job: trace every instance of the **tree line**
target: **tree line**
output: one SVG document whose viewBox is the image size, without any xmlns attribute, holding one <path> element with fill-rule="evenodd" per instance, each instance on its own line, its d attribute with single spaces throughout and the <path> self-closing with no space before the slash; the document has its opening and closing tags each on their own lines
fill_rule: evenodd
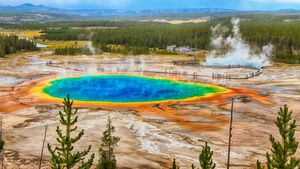
<svg viewBox="0 0 300 169">
<path fill-rule="evenodd" d="M 279 61 L 287 63 L 300 63 L 300 23 L 292 23 L 286 22 L 288 23 L 245 23 L 241 24 L 241 31 L 244 39 L 253 46 L 255 46 L 260 48 L 265 45 L 270 43 L 274 45 L 273 58 L 275 61 Z"/>
<path fill-rule="evenodd" d="M 113 29 L 109 29 L 99 30 L 95 31 L 94 36 L 91 38 L 95 46 L 98 44 L 113 44 L 129 46 L 140 46 L 152 48 L 158 48 L 165 49 L 168 45 L 187 46 L 195 47 L 196 48 L 207 49 L 208 45 L 206 45 L 210 43 L 210 29 L 208 25 L 202 24 L 204 25 L 193 25 L 165 26 L 143 27 L 136 27 Z"/>
<path fill-rule="evenodd" d="M 6 54 L 12 54 L 17 52 L 18 51 L 24 51 L 22 50 L 29 51 L 34 51 L 39 50 L 39 49 L 33 41 L 26 39 L 20 38 L 15 35 L 0 35 L 0 57 L 5 57 Z"/>
<path fill-rule="evenodd" d="M 99 27 L 104 27 L 102 28 L 108 27 L 106 28 L 113 27 L 129 27 L 146 26 L 165 25 L 169 25 L 168 23 L 150 22 L 152 21 L 146 22 L 134 21 L 130 20 L 114 21 L 102 20 L 98 20 L 100 21 L 65 21 L 45 22 L 46 23 L 38 22 L 17 23 L 9 23 L 1 22 L 0 24 L 0 28 L 7 29 L 24 29 L 37 30 L 41 30 L 61 28 L 65 28 L 76 27 L 80 28 Z"/>
<path fill-rule="evenodd" d="M 94 54 L 90 51 L 90 49 L 86 47 L 79 47 L 68 46 L 64 47 L 56 48 L 54 52 L 55 55 L 76 55 L 81 54 L 86 55 L 90 55 Z"/>
<path fill-rule="evenodd" d="M 168 51 L 164 49 L 154 48 L 150 48 L 142 46 L 128 46 L 118 45 L 100 44 L 102 45 L 98 45 L 96 49 L 98 49 L 99 52 L 103 52 L 118 53 L 126 55 L 131 55 L 148 54 L 159 54 L 172 55 L 176 55 L 177 53 L 173 51 Z"/>
<path fill-rule="evenodd" d="M 41 36 L 41 38 L 51 40 L 63 40 L 67 41 L 76 40 L 88 40 L 91 38 L 93 30 L 83 29 L 77 29 L 65 28 L 62 28 L 58 29 L 48 29 L 41 32 L 41 33 L 45 34 Z"/>
</svg>

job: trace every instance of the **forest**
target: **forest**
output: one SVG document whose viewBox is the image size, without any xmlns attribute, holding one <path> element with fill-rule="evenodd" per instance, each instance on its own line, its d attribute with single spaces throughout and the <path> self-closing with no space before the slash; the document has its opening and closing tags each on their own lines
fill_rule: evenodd
<svg viewBox="0 0 300 169">
<path fill-rule="evenodd" d="M 41 37 L 44 39 L 53 40 L 63 40 L 67 41 L 72 40 L 88 40 L 91 38 L 93 30 L 77 29 L 62 28 L 60 29 L 50 29 L 40 32 L 45 34 Z"/>
<path fill-rule="evenodd" d="M 45 30 L 49 28 L 68 28 L 77 27 L 82 28 L 97 27 L 101 28 L 101 27 L 105 28 L 105 27 L 109 28 L 124 27 L 128 27 L 149 26 L 168 25 L 170 25 L 166 23 L 152 22 L 128 21 L 125 20 L 121 21 L 113 21 L 101 20 L 99 21 L 65 21 L 47 22 L 43 23 L 39 22 L 19 23 L 18 24 L 14 23 L 0 23 L 0 27 L 4 29 L 33 29 L 38 29 Z"/>
<path fill-rule="evenodd" d="M 207 23 L 195 24 L 182 24 L 178 25 L 145 23 L 143 22 L 139 23 L 135 22 L 128 23 L 120 22 L 111 22 L 93 23 L 92 21 L 88 22 L 77 23 L 80 27 L 100 25 L 113 26 L 118 26 L 117 28 L 85 29 L 81 28 L 77 29 L 68 28 L 48 29 L 44 31 L 45 34 L 43 38 L 51 40 L 92 40 L 95 47 L 105 52 L 113 52 L 127 54 L 141 54 L 158 53 L 164 51 L 165 53 L 168 51 L 164 50 L 168 45 L 187 46 L 200 49 L 210 50 L 211 27 L 217 24 L 221 23 L 231 29 L 230 22 L 230 18 L 223 18 L 211 21 Z M 286 63 L 300 63 L 300 23 L 295 21 L 291 22 L 284 17 L 275 17 L 272 15 L 266 15 L 263 17 L 259 17 L 255 15 L 244 16 L 241 23 L 241 30 L 243 38 L 253 47 L 260 50 L 265 45 L 271 43 L 275 46 L 272 60 Z M 265 18 L 272 18 L 270 22 L 263 22 Z M 122 48 L 118 48 L 112 47 L 113 45 L 122 46 Z M 278 22 L 281 20 L 288 20 L 285 22 Z M 228 35 L 231 30 L 229 29 L 227 33 Z M 297 17 L 292 17 L 293 19 L 297 19 Z M 257 20 L 259 22 L 254 22 L 253 20 Z M 70 25 L 77 25 L 73 23 Z"/>
<path fill-rule="evenodd" d="M 74 22 L 70 21 L 66 22 L 32 23 L 13 24 L 11 23 L 0 23 L 0 27 L 14 29 L 40 29 L 44 35 L 40 38 L 51 40 L 91 40 L 94 46 L 100 51 L 127 54 L 139 54 L 162 53 L 171 54 L 165 50 L 167 46 L 171 45 L 182 46 L 187 46 L 204 50 L 210 50 L 210 45 L 212 32 L 211 27 L 221 23 L 229 28 L 226 34 L 229 35 L 231 30 L 230 17 L 214 19 L 206 23 L 194 23 L 174 25 L 166 23 L 133 21 L 82 21 Z M 289 15 L 285 16 L 279 15 L 263 14 L 241 15 L 241 30 L 243 38 L 254 48 L 259 50 L 265 45 L 271 43 L 274 45 L 273 60 L 286 63 L 300 63 L 300 27 L 299 16 Z"/>
<path fill-rule="evenodd" d="M 96 31 L 92 37 L 92 41 L 95 47 L 101 47 L 102 49 L 107 45 L 112 44 L 117 45 L 121 45 L 127 47 L 134 47 L 153 48 L 166 49 L 167 45 L 188 46 L 201 49 L 208 49 L 210 41 L 210 30 L 208 25 L 180 25 L 178 26 L 163 26 L 141 27 L 136 27 L 113 29 L 101 29 Z"/>
<path fill-rule="evenodd" d="M 19 51 L 25 50 L 26 51 L 34 51 L 39 50 L 39 49 L 33 41 L 25 39 L 19 38 L 15 35 L 0 35 L 0 57 L 4 57 L 7 54 L 11 54 L 15 53 Z"/>
<path fill-rule="evenodd" d="M 108 44 L 114 44 L 127 46 L 135 46 L 165 49 L 167 45 L 188 46 L 200 49 L 208 50 L 210 47 L 211 30 L 209 24 L 204 24 L 200 25 L 196 25 L 168 26 L 138 27 L 114 29 L 104 29 L 95 31 L 95 33 L 92 37 L 92 41 L 96 47 L 102 47 Z M 270 43 L 275 46 L 273 56 L 274 61 L 289 63 L 300 63 L 300 23 L 267 23 L 269 24 L 261 23 L 251 23 L 243 22 L 241 25 L 241 30 L 243 38 L 253 47 L 261 49 L 265 45 Z"/>
<path fill-rule="evenodd" d="M 241 31 L 244 39 L 253 46 L 261 47 L 264 45 L 271 43 L 275 46 L 273 53 L 273 60 L 288 63 L 300 63 L 300 23 L 262 23 L 243 23 L 241 26 Z"/>
<path fill-rule="evenodd" d="M 54 52 L 56 56 L 57 55 L 74 55 L 81 54 L 90 55 L 93 53 L 90 50 L 90 49 L 82 47 L 63 47 L 59 48 L 56 48 Z"/>
</svg>

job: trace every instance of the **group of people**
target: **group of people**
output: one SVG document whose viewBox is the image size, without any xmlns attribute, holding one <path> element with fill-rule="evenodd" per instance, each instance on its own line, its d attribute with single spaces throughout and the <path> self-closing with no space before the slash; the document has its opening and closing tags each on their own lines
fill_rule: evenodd
<svg viewBox="0 0 300 169">
<path fill-rule="evenodd" d="M 252 72 L 248 75 L 246 75 L 246 78 L 251 78 L 261 74 L 262 72 L 262 70 L 260 69 L 255 72 Z"/>
<path fill-rule="evenodd" d="M 228 80 L 232 79 L 232 75 L 216 74 L 214 72 L 212 75 L 213 80 L 214 79 L 228 79 Z"/>
<path fill-rule="evenodd" d="M 213 79 L 228 79 L 226 80 L 234 79 L 234 78 L 231 74 L 227 75 L 221 74 L 217 74 L 213 73 L 212 76 Z M 255 72 L 251 72 L 248 76 L 247 74 L 243 79 L 248 79 L 256 76 L 261 74 L 262 72 L 262 70 L 260 69 Z"/>
<path fill-rule="evenodd" d="M 51 61 L 52 60 L 46 62 L 47 67 L 48 66 L 50 66 L 54 63 Z"/>
<path fill-rule="evenodd" d="M 186 75 L 189 73 L 185 71 L 169 70 L 165 69 L 165 74 L 171 74 L 182 75 Z"/>
<path fill-rule="evenodd" d="M 254 68 L 250 66 L 236 65 L 232 65 L 228 64 L 230 65 L 201 65 L 202 67 L 209 68 L 214 68 L 218 69 L 216 68 L 222 69 L 227 68 L 225 69 L 238 68 Z"/>
</svg>

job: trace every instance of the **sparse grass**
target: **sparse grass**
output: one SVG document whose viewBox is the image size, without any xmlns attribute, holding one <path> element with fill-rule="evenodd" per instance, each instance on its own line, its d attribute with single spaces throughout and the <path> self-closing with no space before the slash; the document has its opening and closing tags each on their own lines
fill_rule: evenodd
<svg viewBox="0 0 300 169">
<path fill-rule="evenodd" d="M 34 39 L 34 37 L 38 37 L 42 35 L 41 30 L 9 30 L 3 29 L 5 30 L 0 30 L 0 34 L 5 35 L 15 34 L 16 35 L 20 37 L 26 37 L 24 38 Z"/>
<path fill-rule="evenodd" d="M 69 47 L 73 46 L 78 47 L 84 47 L 86 46 L 88 42 L 86 41 L 57 41 L 37 39 L 36 42 L 46 45 L 48 45 L 48 49 L 52 49 L 65 47 Z"/>
<path fill-rule="evenodd" d="M 16 34 L 14 31 L 6 30 L 0 30 L 0 34 L 3 35 L 7 35 Z"/>
<path fill-rule="evenodd" d="M 16 35 L 19 36 L 25 37 L 30 39 L 34 39 L 34 37 L 40 37 L 42 35 L 41 30 L 28 30 L 20 32 Z"/>
<path fill-rule="evenodd" d="M 63 47 L 68 47 L 73 46 L 80 47 L 84 47 L 87 45 L 87 41 L 52 41 L 48 40 L 36 39 L 35 41 L 38 43 L 48 45 L 48 48 L 45 49 L 53 49 Z M 42 35 L 41 30 L 13 30 L 3 29 L 5 30 L 0 30 L 0 34 L 5 35 L 15 34 L 16 35 L 20 37 L 25 37 L 30 39 L 34 39 L 34 37 L 39 37 Z"/>
<path fill-rule="evenodd" d="M 173 20 L 157 19 L 151 20 L 153 22 L 163 23 L 167 23 L 176 25 L 180 24 L 193 23 L 202 23 L 207 22 L 207 20 L 199 18 L 195 19 L 185 20 Z M 149 20 L 145 20 L 148 21 L 149 21 Z"/>
</svg>

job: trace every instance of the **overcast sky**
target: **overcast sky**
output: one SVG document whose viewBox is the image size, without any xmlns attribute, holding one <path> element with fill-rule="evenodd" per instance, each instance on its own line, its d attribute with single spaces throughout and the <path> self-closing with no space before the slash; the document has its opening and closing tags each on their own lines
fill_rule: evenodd
<svg viewBox="0 0 300 169">
<path fill-rule="evenodd" d="M 250 10 L 263 10 L 286 9 L 300 9 L 300 0 L 0 0 L 0 5 L 19 5 L 25 3 L 31 3 L 37 5 L 46 5 L 54 7 L 63 8 L 91 8 L 95 9 L 99 8 L 107 8 L 130 9 L 152 9 L 183 8 L 225 8 L 229 9 Z"/>
</svg>

